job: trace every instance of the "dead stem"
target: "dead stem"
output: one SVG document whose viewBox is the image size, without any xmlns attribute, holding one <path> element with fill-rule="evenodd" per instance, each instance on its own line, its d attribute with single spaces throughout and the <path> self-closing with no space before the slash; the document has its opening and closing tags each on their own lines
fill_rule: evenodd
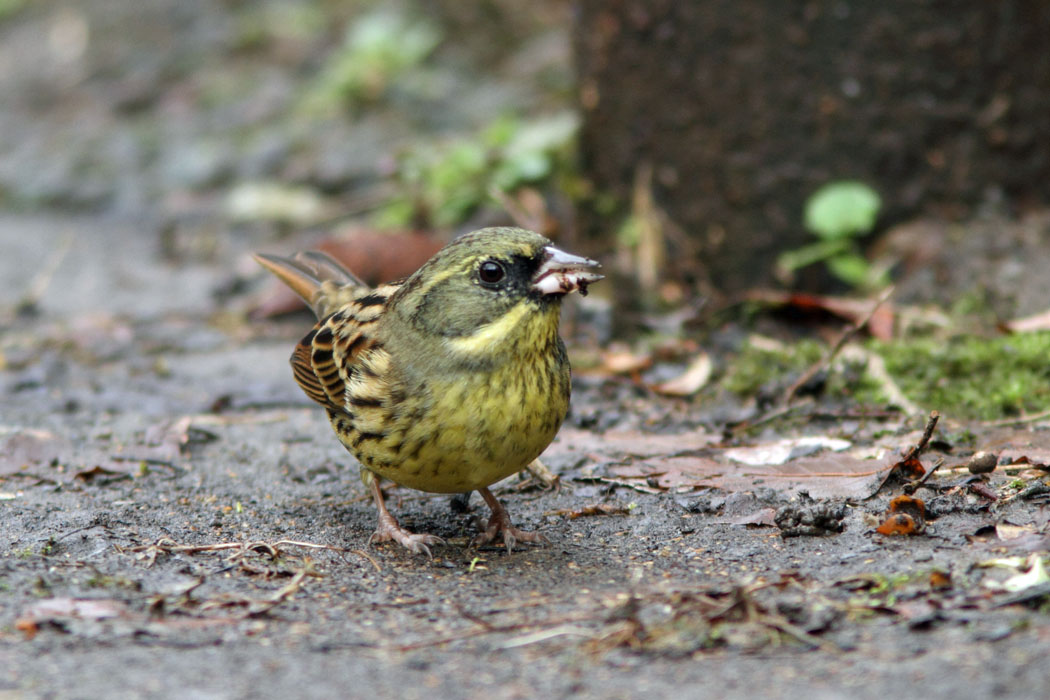
<svg viewBox="0 0 1050 700">
<path fill-rule="evenodd" d="M 289 540 L 280 540 L 273 543 L 262 541 L 240 542 L 229 542 L 200 545 L 181 545 L 168 538 L 162 538 L 151 544 L 132 547 L 120 551 L 140 553 L 147 559 L 147 567 L 152 566 L 159 554 L 170 554 L 175 552 L 192 553 L 235 550 L 229 560 L 236 560 L 252 552 L 264 553 L 272 558 L 279 556 L 281 546 L 328 550 L 341 555 L 348 553 L 356 554 L 370 562 L 377 572 L 383 571 L 377 561 L 362 550 L 309 542 Z"/>
<path fill-rule="evenodd" d="M 890 286 L 881 293 L 872 307 L 865 316 L 843 331 L 832 345 L 825 357 L 811 366 L 786 390 L 779 403 L 782 406 L 790 405 L 796 394 L 802 387 L 821 371 L 827 369 L 848 341 L 860 332 L 871 320 L 880 307 L 888 300 L 895 290 L 894 286 Z"/>
</svg>

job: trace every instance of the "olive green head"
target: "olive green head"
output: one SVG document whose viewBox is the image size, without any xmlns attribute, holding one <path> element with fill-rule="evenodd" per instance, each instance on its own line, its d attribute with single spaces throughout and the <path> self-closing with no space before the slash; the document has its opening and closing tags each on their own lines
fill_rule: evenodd
<svg viewBox="0 0 1050 700">
<path fill-rule="evenodd" d="M 558 250 L 544 236 L 519 228 L 485 228 L 465 235 L 449 243 L 404 283 L 391 301 L 391 308 L 397 309 L 399 320 L 417 332 L 446 338 L 450 347 L 480 355 L 499 352 L 499 345 L 516 342 L 523 334 L 541 332 L 543 324 L 552 325 L 556 334 L 561 299 L 574 289 L 586 293 L 586 285 L 602 278 L 593 271 L 599 263 Z"/>
</svg>

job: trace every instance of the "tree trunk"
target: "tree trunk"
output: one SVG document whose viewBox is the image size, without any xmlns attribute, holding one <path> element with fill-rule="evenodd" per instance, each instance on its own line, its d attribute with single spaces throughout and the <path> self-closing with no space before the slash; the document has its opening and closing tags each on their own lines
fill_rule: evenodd
<svg viewBox="0 0 1050 700">
<path fill-rule="evenodd" d="M 579 74 L 579 97 L 584 116 L 582 151 L 585 170 L 600 192 L 611 192 L 629 206 L 639 169 L 651 170 L 651 187 L 657 204 L 685 235 L 688 250 L 670 251 L 669 260 L 683 260 L 678 272 L 695 275 L 728 292 L 768 282 L 777 252 L 797 247 L 810 238 L 801 225 L 804 199 L 822 184 L 852 178 L 873 186 L 883 198 L 883 224 L 930 209 L 960 217 L 988 197 L 1002 194 L 1013 205 L 1050 200 L 1050 7 L 1044 0 L 886 0 L 882 2 L 739 0 L 577 0 L 574 45 Z M 581 223 L 589 236 L 610 230 L 609 215 L 583 212 Z"/>
</svg>

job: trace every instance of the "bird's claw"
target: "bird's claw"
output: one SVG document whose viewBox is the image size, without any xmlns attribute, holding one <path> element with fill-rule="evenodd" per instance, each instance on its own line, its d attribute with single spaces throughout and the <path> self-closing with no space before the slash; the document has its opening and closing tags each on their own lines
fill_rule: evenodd
<svg viewBox="0 0 1050 700">
<path fill-rule="evenodd" d="M 499 532 L 503 531 L 503 540 L 509 554 L 512 550 L 517 541 L 550 545 L 549 540 L 542 534 L 520 530 L 512 525 L 507 510 L 491 492 L 488 488 L 477 489 L 491 510 L 491 515 L 486 526 L 475 539 L 473 543 L 478 547 L 493 541 Z"/>
<path fill-rule="evenodd" d="M 438 536 L 424 533 L 419 534 L 413 533 L 400 526 L 392 516 L 387 515 L 387 517 L 381 517 L 376 529 L 369 539 L 368 544 L 379 543 L 387 541 L 395 541 L 410 551 L 417 554 L 425 554 L 429 559 L 433 557 L 428 545 L 445 544 L 444 540 Z"/>
<path fill-rule="evenodd" d="M 508 553 L 512 551 L 515 544 L 522 542 L 550 545 L 550 540 L 540 533 L 521 530 L 512 525 L 505 511 L 491 515 L 486 527 L 473 539 L 474 546 L 482 546 L 495 540 L 498 533 L 502 531 L 504 544 Z"/>
</svg>

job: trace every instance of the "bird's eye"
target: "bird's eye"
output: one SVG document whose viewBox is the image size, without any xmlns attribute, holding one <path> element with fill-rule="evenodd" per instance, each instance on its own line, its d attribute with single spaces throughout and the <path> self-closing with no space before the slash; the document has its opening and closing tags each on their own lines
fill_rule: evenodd
<svg viewBox="0 0 1050 700">
<path fill-rule="evenodd" d="M 505 270 L 501 264 L 493 260 L 487 260 L 480 265 L 478 269 L 478 277 L 481 282 L 485 284 L 496 284 L 502 281 L 505 276 Z"/>
</svg>

